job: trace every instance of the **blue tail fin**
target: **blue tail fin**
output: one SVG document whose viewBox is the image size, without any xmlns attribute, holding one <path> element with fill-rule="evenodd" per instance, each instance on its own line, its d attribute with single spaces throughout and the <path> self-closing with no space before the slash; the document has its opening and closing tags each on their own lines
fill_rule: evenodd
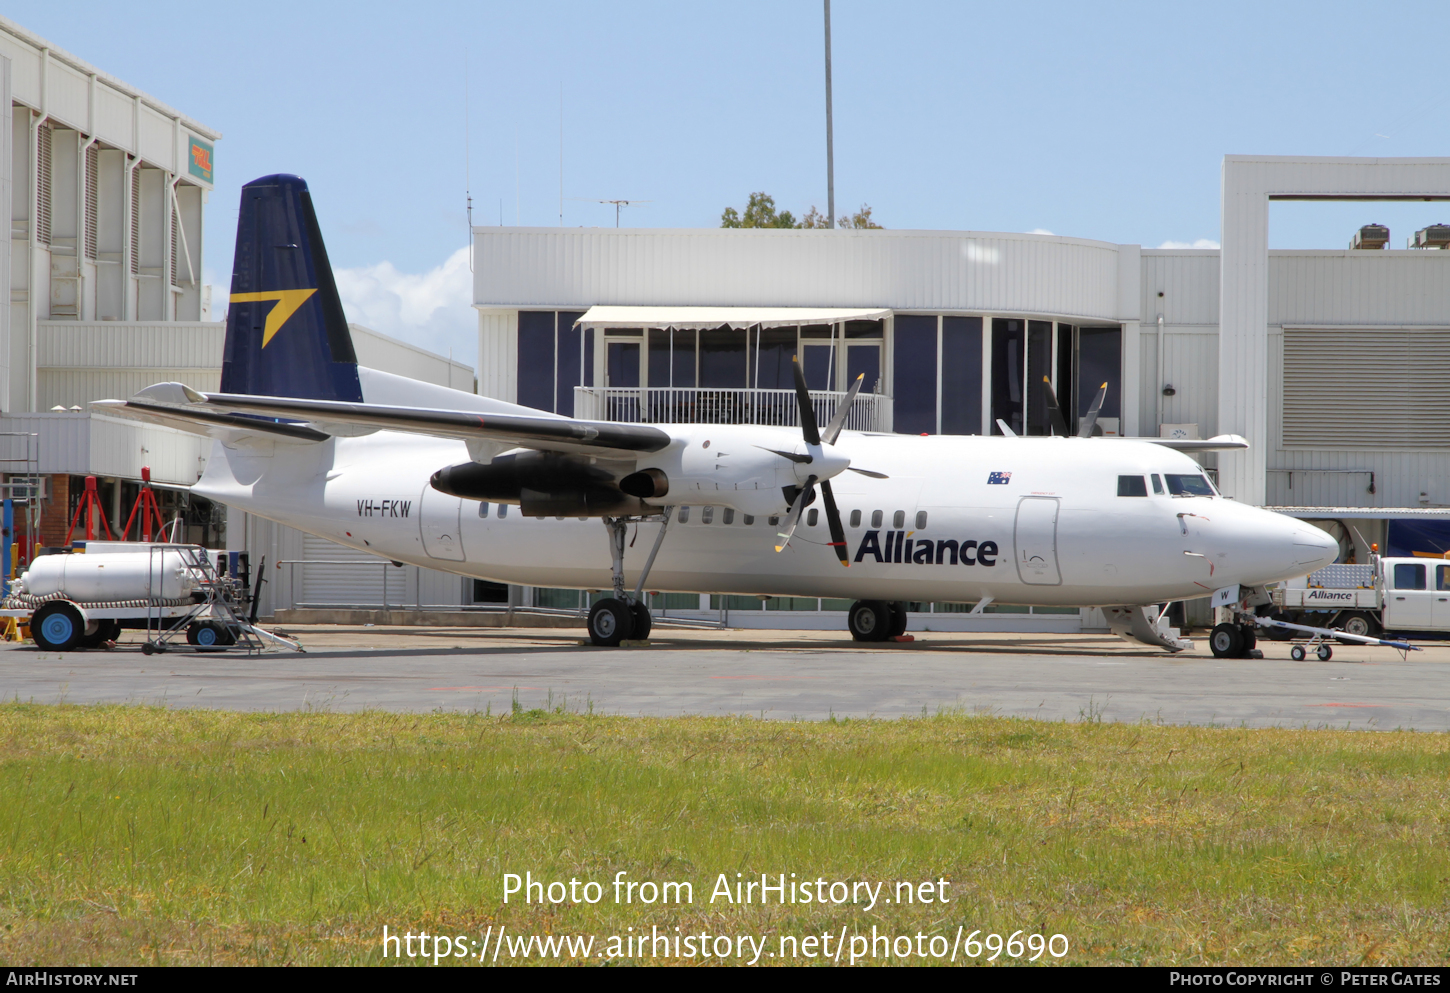
<svg viewBox="0 0 1450 993">
<path fill-rule="evenodd" d="M 357 361 L 307 185 L 300 177 L 281 174 L 256 179 L 242 188 L 221 382 L 221 392 L 312 399 L 362 401 Z"/>
</svg>

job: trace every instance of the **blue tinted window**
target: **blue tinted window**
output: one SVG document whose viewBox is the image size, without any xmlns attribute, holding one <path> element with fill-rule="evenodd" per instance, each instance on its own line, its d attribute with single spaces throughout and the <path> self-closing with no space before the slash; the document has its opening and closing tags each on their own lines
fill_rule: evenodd
<svg viewBox="0 0 1450 993">
<path fill-rule="evenodd" d="M 933 316 L 902 315 L 895 318 L 893 358 L 893 385 L 894 431 L 905 434 L 937 433 L 937 318 Z"/>
<path fill-rule="evenodd" d="M 792 358 L 797 352 L 797 331 L 795 327 L 760 329 L 751 332 L 755 353 L 752 357 L 752 373 L 756 380 L 755 387 L 762 389 L 794 389 L 794 374 L 792 368 Z"/>
<path fill-rule="evenodd" d="M 555 326 L 556 316 L 554 312 L 520 311 L 519 315 L 518 332 L 517 403 L 550 412 L 555 409 Z"/>
<path fill-rule="evenodd" d="M 1400 563 L 1395 565 L 1394 570 L 1395 589 L 1403 590 L 1426 590 L 1425 566 L 1421 564 Z"/>
<path fill-rule="evenodd" d="M 748 386 L 747 365 L 746 331 L 723 328 L 712 330 L 702 330 L 699 334 L 699 386 L 709 388 L 742 388 Z"/>
<path fill-rule="evenodd" d="M 815 345 L 801 348 L 803 367 L 809 390 L 834 390 L 835 384 L 834 346 Z"/>
<path fill-rule="evenodd" d="M 869 345 L 851 344 L 847 346 L 847 383 L 854 382 L 858 375 L 864 375 L 861 393 L 876 393 L 880 391 L 880 347 L 874 343 Z"/>
<path fill-rule="evenodd" d="M 993 422 L 989 433 L 1001 433 L 995 422 L 1001 420 L 1016 434 L 1023 434 L 1023 399 L 1022 395 L 1025 328 L 1023 321 L 1010 319 L 993 319 L 992 331 L 991 413 Z"/>
<path fill-rule="evenodd" d="M 1046 380 L 1050 381 L 1052 373 L 1052 323 L 1044 321 L 1028 321 L 1026 386 L 1027 406 L 1027 435 L 1046 435 L 1051 433 L 1051 423 L 1047 403 Z"/>
<path fill-rule="evenodd" d="M 982 319 L 978 317 L 943 317 L 942 322 L 941 372 L 941 433 L 946 434 L 981 434 L 981 399 L 982 381 L 981 348 Z"/>
<path fill-rule="evenodd" d="M 1085 415 L 1103 383 L 1108 385 L 1107 394 L 1099 415 L 1103 417 L 1119 417 L 1121 405 L 1121 330 L 1115 328 L 1080 328 L 1079 333 L 1077 412 L 1079 417 Z"/>
<path fill-rule="evenodd" d="M 606 360 L 607 364 L 607 382 L 610 387 L 638 387 L 640 383 L 640 342 L 622 342 L 614 341 L 607 344 Z"/>
<path fill-rule="evenodd" d="M 588 346 L 590 333 L 581 331 L 574 323 L 583 316 L 581 312 L 559 312 L 558 316 L 557 347 L 556 390 L 557 399 L 555 412 L 567 416 L 573 416 L 573 391 L 576 386 L 588 385 L 581 376 L 581 369 L 591 369 L 592 363 L 581 365 L 582 357 L 581 353 Z"/>
</svg>

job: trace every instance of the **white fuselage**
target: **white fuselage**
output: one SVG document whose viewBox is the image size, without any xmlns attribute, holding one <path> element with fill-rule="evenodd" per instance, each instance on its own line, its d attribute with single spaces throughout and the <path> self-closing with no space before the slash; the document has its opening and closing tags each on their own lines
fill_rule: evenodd
<svg viewBox="0 0 1450 993">
<path fill-rule="evenodd" d="M 760 512 L 750 522 L 736 505 L 760 510 L 764 487 L 742 494 L 697 476 L 658 502 L 690 510 L 684 522 L 677 509 L 646 586 L 649 590 L 865 599 L 973 602 L 988 596 L 1003 604 L 1094 606 L 1150 603 L 1201 596 L 1233 584 L 1254 585 L 1296 577 L 1335 560 L 1334 539 L 1309 525 L 1221 497 L 1118 496 L 1119 476 L 1202 472 L 1189 457 L 1153 443 L 1098 439 L 872 435 L 847 432 L 834 446 L 858 466 L 888 475 L 880 480 L 845 471 L 831 479 L 846 531 L 851 566 L 843 569 L 830 547 L 822 501 L 817 500 L 783 553 L 775 552 L 777 528 Z M 464 442 L 384 431 L 305 445 L 280 443 L 230 448 L 218 442 L 197 493 L 248 512 L 389 559 L 494 581 L 546 587 L 609 589 L 610 559 L 607 531 L 598 519 L 524 517 L 515 505 L 480 516 L 480 503 L 433 491 L 428 480 L 435 470 L 470 459 Z M 684 450 L 712 441 L 711 454 L 727 462 L 732 452 L 754 458 L 761 444 L 788 450 L 800 443 L 799 429 L 708 425 L 663 426 Z M 625 554 L 626 579 L 631 589 L 661 525 L 645 522 Z M 669 451 L 639 459 L 642 467 L 669 456 Z"/>
</svg>

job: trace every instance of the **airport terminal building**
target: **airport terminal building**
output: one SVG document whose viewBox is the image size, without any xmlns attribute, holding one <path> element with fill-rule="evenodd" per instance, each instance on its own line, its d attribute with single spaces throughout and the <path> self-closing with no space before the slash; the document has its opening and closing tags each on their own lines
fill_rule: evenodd
<svg viewBox="0 0 1450 993">
<path fill-rule="evenodd" d="M 1045 235 L 945 231 L 475 228 L 475 302 L 480 315 L 479 392 L 555 412 L 614 420 L 689 420 L 776 423 L 789 416 L 790 356 L 799 350 L 811 389 L 827 402 L 861 372 L 866 379 L 849 424 L 858 429 L 916 434 L 1048 434 L 1045 376 L 1072 419 L 1082 415 L 1102 382 L 1109 388 L 1100 426 L 1126 437 L 1243 435 L 1252 449 L 1203 457 L 1226 495 L 1316 522 L 1340 537 L 1344 556 L 1366 561 L 1370 542 L 1403 554 L 1450 550 L 1450 443 L 1450 254 L 1433 229 L 1419 238 L 1428 247 L 1392 250 L 1375 245 L 1337 251 L 1268 251 L 1267 216 L 1270 199 L 1424 200 L 1450 197 L 1450 160 L 1235 157 L 1225 158 L 1222 249 L 1168 250 Z M 679 611 L 729 612 L 730 624 L 838 627 L 842 604 L 710 596 L 666 598 Z M 968 604 L 913 604 L 926 626 L 1073 630 L 1097 626 L 1094 616 L 1037 616 L 1009 606 L 967 617 Z M 567 606 L 578 598 L 572 591 L 537 590 L 536 602 Z"/>
</svg>

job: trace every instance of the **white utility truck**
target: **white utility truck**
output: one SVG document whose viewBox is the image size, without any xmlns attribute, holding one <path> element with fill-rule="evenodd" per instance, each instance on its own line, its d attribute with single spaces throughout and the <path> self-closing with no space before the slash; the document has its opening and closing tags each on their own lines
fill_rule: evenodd
<svg viewBox="0 0 1450 993">
<path fill-rule="evenodd" d="M 1450 561 L 1415 557 L 1382 557 L 1374 553 L 1368 565 L 1336 564 L 1323 568 L 1298 581 L 1273 591 L 1274 619 L 1295 624 L 1334 629 L 1356 636 L 1373 637 L 1385 632 L 1450 632 Z M 1272 629 L 1268 636 L 1287 641 L 1292 633 L 1285 629 Z"/>
</svg>

